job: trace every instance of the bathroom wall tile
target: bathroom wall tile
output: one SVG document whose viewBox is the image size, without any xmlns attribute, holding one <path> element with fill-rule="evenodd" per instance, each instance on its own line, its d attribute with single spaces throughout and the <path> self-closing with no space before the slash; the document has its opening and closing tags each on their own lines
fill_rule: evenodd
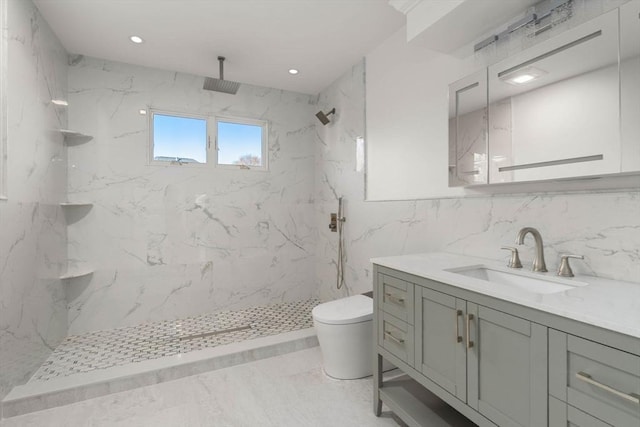
<svg viewBox="0 0 640 427">
<path fill-rule="evenodd" d="M 640 221 L 640 192 L 636 191 L 495 195 L 461 198 L 408 201 L 364 202 L 365 174 L 355 172 L 355 137 L 364 135 L 364 64 L 356 64 L 352 69 L 319 95 L 318 109 L 328 110 L 335 107 L 337 112 L 330 125 L 318 127 L 316 147 L 316 224 L 318 231 L 316 277 L 318 298 L 327 300 L 371 290 L 372 284 L 370 257 L 441 251 L 508 260 L 507 252 L 500 250 L 501 246 L 514 245 L 516 234 L 524 226 L 535 226 L 543 235 L 547 264 L 550 271 L 558 267 L 560 253 L 584 254 L 585 261 L 576 260 L 572 263 L 574 272 L 640 283 Z M 337 234 L 328 230 L 329 214 L 337 211 L 337 198 L 344 196 L 344 228 L 346 260 L 345 269 L 345 289 L 336 290 Z M 533 238 L 527 237 L 521 251 L 521 257 L 526 268 L 533 258 Z"/>
<path fill-rule="evenodd" d="M 203 77 L 134 66 L 90 58 L 75 57 L 69 71 L 70 125 L 95 137 L 92 141 L 69 151 L 69 199 L 94 202 L 94 206 L 86 216 L 69 227 L 69 257 L 79 263 L 93 266 L 96 272 L 86 285 L 75 290 L 70 305 L 70 329 L 72 333 L 130 325 L 144 321 L 170 319 L 223 309 L 309 298 L 313 291 L 315 236 L 313 188 L 314 99 L 310 96 L 242 84 L 236 96 L 202 90 Z M 168 111 L 261 118 L 269 121 L 269 172 L 217 169 L 212 167 L 148 165 L 148 116 L 140 115 L 138 110 L 150 107 Z"/>
<path fill-rule="evenodd" d="M 51 100 L 57 98 L 66 99 L 67 54 L 31 1 L 9 0 L 7 4 L 8 37 L 7 152 L 7 183 L 8 199 L 0 202 L 0 399 L 14 386 L 24 383 L 60 341 L 67 335 L 67 313 L 63 286 L 58 277 L 65 268 L 66 256 L 66 224 L 59 202 L 64 201 L 66 190 L 66 150 L 59 129 L 67 126 L 67 114 L 65 109 L 52 105 Z"/>
</svg>

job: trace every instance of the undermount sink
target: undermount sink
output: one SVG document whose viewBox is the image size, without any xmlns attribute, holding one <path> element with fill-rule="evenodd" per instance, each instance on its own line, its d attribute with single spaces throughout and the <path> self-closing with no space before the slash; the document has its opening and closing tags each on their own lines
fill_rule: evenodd
<svg viewBox="0 0 640 427">
<path fill-rule="evenodd" d="M 547 294 L 561 292 L 582 286 L 586 286 L 587 283 L 557 278 L 541 277 L 533 277 L 524 272 L 514 272 L 504 271 L 496 268 L 476 265 L 445 270 L 450 272 L 500 285 L 518 289 L 533 293 L 542 294 Z"/>
</svg>

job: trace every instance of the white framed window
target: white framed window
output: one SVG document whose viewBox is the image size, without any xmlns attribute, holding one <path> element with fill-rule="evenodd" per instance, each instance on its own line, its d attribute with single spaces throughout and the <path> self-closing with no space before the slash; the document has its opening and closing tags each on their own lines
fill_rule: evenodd
<svg viewBox="0 0 640 427">
<path fill-rule="evenodd" d="M 150 164 L 206 164 L 208 159 L 209 136 L 208 123 L 209 119 L 205 116 L 201 116 L 155 110 L 151 110 L 149 115 L 150 127 Z"/>
<path fill-rule="evenodd" d="M 216 117 L 215 123 L 216 135 L 216 162 L 218 166 L 225 167 L 262 170 L 267 170 L 267 140 L 268 130 L 266 121 L 260 120 L 245 119 L 226 117 Z"/>
<path fill-rule="evenodd" d="M 268 150 L 267 146 L 268 128 L 267 121 L 254 119 L 217 116 L 208 116 L 169 112 L 160 110 L 150 109 L 149 120 L 150 133 L 149 156 L 149 163 L 153 165 L 165 165 L 196 166 L 211 165 L 223 168 L 257 170 L 268 170 Z"/>
</svg>

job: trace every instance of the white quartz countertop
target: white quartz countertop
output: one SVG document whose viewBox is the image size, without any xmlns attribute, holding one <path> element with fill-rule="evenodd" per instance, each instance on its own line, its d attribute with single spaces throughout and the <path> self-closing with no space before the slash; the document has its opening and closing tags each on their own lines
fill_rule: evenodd
<svg viewBox="0 0 640 427">
<path fill-rule="evenodd" d="M 372 263 L 417 276 L 445 283 L 456 287 L 564 317 L 635 337 L 640 339 L 640 284 L 600 278 L 591 276 L 577 275 L 573 278 L 561 278 L 564 283 L 576 282 L 577 287 L 556 293 L 540 294 L 512 288 L 506 285 L 494 285 L 489 282 L 455 273 L 447 270 L 470 266 L 484 266 L 493 268 L 504 269 L 504 262 L 468 256 L 444 253 L 426 253 L 420 254 L 375 258 L 371 259 Z M 531 277 L 557 279 L 555 272 L 541 273 L 532 273 L 526 266 L 516 272 Z"/>
</svg>

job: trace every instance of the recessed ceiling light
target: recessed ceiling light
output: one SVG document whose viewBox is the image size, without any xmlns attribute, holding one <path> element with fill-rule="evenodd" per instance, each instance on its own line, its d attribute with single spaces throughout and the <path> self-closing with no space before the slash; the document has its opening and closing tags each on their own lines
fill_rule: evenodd
<svg viewBox="0 0 640 427">
<path fill-rule="evenodd" d="M 293 75 L 297 75 L 299 72 L 299 70 L 293 68 L 288 70 L 289 74 Z"/>
<path fill-rule="evenodd" d="M 526 68 L 513 71 L 503 75 L 499 75 L 500 79 L 505 82 L 514 85 L 520 85 L 536 80 L 541 77 L 548 73 L 543 70 L 533 67 L 526 67 Z"/>
<path fill-rule="evenodd" d="M 129 37 L 130 41 L 136 44 L 140 44 L 143 43 L 144 40 L 140 37 L 135 35 L 133 35 Z"/>
<path fill-rule="evenodd" d="M 532 80 L 536 78 L 536 77 L 530 74 L 525 74 L 521 75 L 510 80 L 513 82 L 518 84 L 522 84 Z"/>
</svg>

